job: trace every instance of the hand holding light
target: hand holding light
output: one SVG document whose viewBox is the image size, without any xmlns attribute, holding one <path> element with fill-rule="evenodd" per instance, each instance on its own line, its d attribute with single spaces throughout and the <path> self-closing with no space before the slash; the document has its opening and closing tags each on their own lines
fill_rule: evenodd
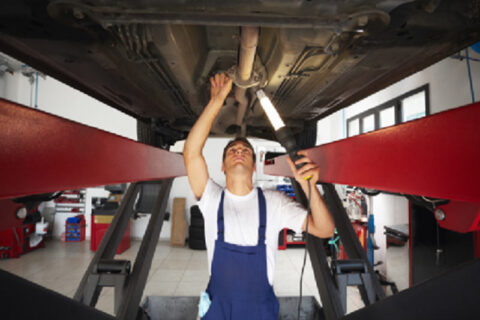
<svg viewBox="0 0 480 320">
<path fill-rule="evenodd" d="M 296 142 L 291 131 L 285 125 L 269 98 L 265 95 L 264 91 L 260 89 L 256 93 L 262 107 L 274 129 L 277 139 L 280 143 L 286 150 L 293 162 L 295 162 L 296 169 L 302 168 L 306 163 L 303 161 L 297 163 L 297 161 L 303 157 L 297 153 L 298 148 L 297 147 Z M 305 180 L 311 179 L 310 177 L 306 175 Z"/>
<path fill-rule="evenodd" d="M 298 151 L 300 158 L 294 162 L 288 158 L 286 159 L 294 175 L 294 177 L 301 186 L 304 182 L 309 181 L 311 185 L 315 185 L 318 182 L 320 170 L 317 164 L 310 159 L 306 151 Z"/>
</svg>

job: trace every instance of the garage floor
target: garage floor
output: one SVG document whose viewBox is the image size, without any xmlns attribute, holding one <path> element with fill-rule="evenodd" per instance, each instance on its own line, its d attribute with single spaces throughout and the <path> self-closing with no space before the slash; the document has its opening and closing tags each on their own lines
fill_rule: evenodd
<svg viewBox="0 0 480 320">
<path fill-rule="evenodd" d="M 66 243 L 53 240 L 46 243 L 46 247 L 29 253 L 22 256 L 18 259 L 0 260 L 0 268 L 20 276 L 65 295 L 72 297 L 83 274 L 94 254 L 90 250 L 88 241 L 77 243 L 70 242 Z M 143 296 L 153 295 L 170 296 L 198 296 L 200 292 L 206 288 L 209 277 L 208 272 L 206 251 L 196 251 L 185 248 L 178 248 L 170 247 L 169 242 L 159 241 L 156 250 L 146 287 Z M 300 248 L 290 248 L 278 252 L 274 288 L 277 296 L 299 296 L 299 281 L 304 251 Z M 305 270 L 303 289 L 303 294 L 318 297 L 313 271 L 307 257 L 307 264 Z M 108 288 L 103 290 L 96 308 L 113 315 L 113 289 Z M 357 290 L 349 287 L 348 298 L 348 312 L 364 307 Z M 130 249 L 116 257 L 134 261 L 140 242 L 134 240 Z"/>
</svg>

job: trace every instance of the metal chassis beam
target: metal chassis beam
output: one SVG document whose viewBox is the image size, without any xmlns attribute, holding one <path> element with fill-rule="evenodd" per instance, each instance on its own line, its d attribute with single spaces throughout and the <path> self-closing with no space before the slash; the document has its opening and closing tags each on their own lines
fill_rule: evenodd
<svg viewBox="0 0 480 320">
<path fill-rule="evenodd" d="M 157 180 L 186 175 L 182 156 L 84 125 L 2 99 L 0 99 L 0 178 L 0 199 L 18 197 L 26 195 L 46 193 L 79 188 L 136 181 Z"/>
<path fill-rule="evenodd" d="M 198 5 L 182 6 L 174 6 L 170 5 L 147 9 L 130 7 L 127 14 L 116 8 L 105 6 L 91 6 L 79 3 L 65 4 L 60 4 L 63 10 L 68 6 L 70 11 L 76 9 L 83 12 L 103 26 L 121 25 L 134 23 L 153 24 L 179 24 L 229 26 L 255 26 L 289 28 L 309 28 L 336 31 L 353 31 L 358 24 L 355 17 L 360 15 L 367 16 L 371 19 L 377 19 L 387 25 L 389 21 L 388 14 L 381 10 L 367 10 L 343 15 L 341 19 L 322 13 L 315 15 L 310 9 L 294 10 L 299 8 L 291 8 L 287 14 L 272 13 L 271 8 L 267 6 L 252 8 L 250 12 L 245 12 L 239 4 L 237 8 L 217 6 L 215 11 L 208 10 L 199 10 Z M 257 11 L 252 14 L 252 10 Z"/>
</svg>

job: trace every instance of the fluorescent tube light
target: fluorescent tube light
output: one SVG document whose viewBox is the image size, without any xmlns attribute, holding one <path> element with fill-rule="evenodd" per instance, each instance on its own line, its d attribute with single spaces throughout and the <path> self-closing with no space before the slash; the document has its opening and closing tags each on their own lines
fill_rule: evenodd
<svg viewBox="0 0 480 320">
<path fill-rule="evenodd" d="M 285 126 L 285 125 L 271 101 L 265 94 L 263 90 L 258 90 L 256 93 L 261 105 L 269 120 L 275 131 Z"/>
</svg>

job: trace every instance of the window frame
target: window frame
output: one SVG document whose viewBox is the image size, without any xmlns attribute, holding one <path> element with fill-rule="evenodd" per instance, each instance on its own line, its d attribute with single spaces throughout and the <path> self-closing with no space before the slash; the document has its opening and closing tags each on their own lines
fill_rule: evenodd
<svg viewBox="0 0 480 320">
<path fill-rule="evenodd" d="M 372 132 L 380 129 L 380 112 L 391 107 L 394 107 L 394 125 L 402 123 L 402 100 L 409 97 L 414 95 L 423 91 L 425 92 L 425 116 L 430 115 L 430 96 L 429 83 L 421 86 L 385 102 L 375 107 L 369 109 L 352 117 L 351 117 L 346 120 L 347 138 L 351 137 L 350 136 L 349 123 L 358 119 L 359 123 L 359 131 L 358 135 L 364 134 L 363 129 L 363 119 L 373 114 L 374 116 L 374 130 L 368 132 Z"/>
</svg>

